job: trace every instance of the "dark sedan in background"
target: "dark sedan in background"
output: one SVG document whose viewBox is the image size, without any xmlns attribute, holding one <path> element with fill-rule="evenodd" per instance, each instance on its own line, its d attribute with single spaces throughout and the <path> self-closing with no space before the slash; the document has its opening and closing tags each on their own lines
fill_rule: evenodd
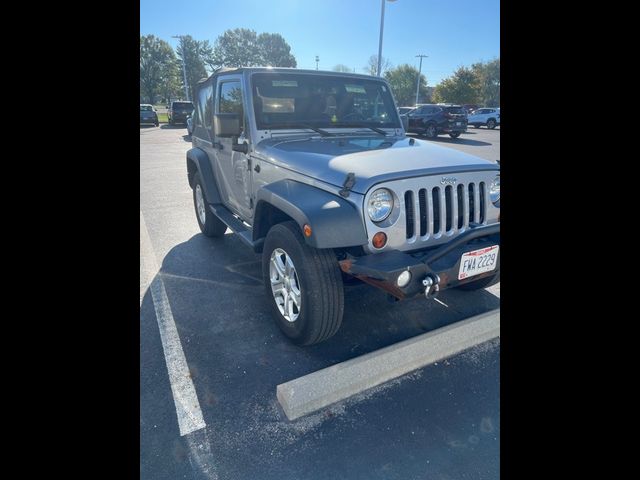
<svg viewBox="0 0 640 480">
<path fill-rule="evenodd" d="M 438 134 L 447 133 L 453 138 L 458 138 L 460 134 L 466 132 L 467 126 L 467 113 L 460 105 L 436 104 L 423 105 L 408 113 L 408 132 L 422 134 L 429 138 L 435 138 Z"/>
<path fill-rule="evenodd" d="M 159 121 L 158 117 L 157 112 L 153 106 L 149 104 L 140 104 L 140 125 L 145 124 L 152 124 L 159 127 Z"/>
</svg>

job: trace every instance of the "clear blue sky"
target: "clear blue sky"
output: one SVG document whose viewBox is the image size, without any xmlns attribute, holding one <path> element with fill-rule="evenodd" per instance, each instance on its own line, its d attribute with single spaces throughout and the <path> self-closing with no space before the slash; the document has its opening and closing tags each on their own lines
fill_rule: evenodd
<svg viewBox="0 0 640 480">
<path fill-rule="evenodd" d="M 188 34 L 198 40 L 208 40 L 213 45 L 217 37 L 227 29 L 248 28 L 260 33 L 280 33 L 291 47 L 299 68 L 315 69 L 315 55 L 320 55 L 319 69 L 330 70 L 337 64 L 345 64 L 360 74 L 369 57 L 378 51 L 381 5 L 379 0 L 140 0 L 140 35 L 153 34 L 175 47 L 178 43 L 171 35 Z M 430 86 L 434 86 L 442 79 L 450 76 L 457 67 L 483 60 L 487 61 L 500 56 L 500 21 L 499 0 L 398 0 L 386 3 L 383 46 L 383 55 L 395 66 L 405 63 L 418 67 L 417 54 L 429 55 L 423 61 L 422 70 Z"/>
</svg>

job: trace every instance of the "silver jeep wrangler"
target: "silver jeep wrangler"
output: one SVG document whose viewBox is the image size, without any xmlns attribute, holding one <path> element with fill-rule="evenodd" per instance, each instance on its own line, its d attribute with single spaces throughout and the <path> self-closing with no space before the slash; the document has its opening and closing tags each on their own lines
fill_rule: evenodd
<svg viewBox="0 0 640 480">
<path fill-rule="evenodd" d="M 356 278 L 383 290 L 396 300 L 419 296 L 430 298 L 445 288 L 478 289 L 499 281 L 500 201 L 500 165 L 447 148 L 406 136 L 389 85 L 382 79 L 363 75 L 278 68 L 221 69 L 198 83 L 192 134 L 193 147 L 187 153 L 188 184 L 192 187 L 197 221 L 204 235 L 220 238 L 229 227 L 241 241 L 262 255 L 262 267 L 266 293 L 278 326 L 293 342 L 307 346 L 328 339 L 339 329 L 344 311 L 343 280 Z"/>
</svg>

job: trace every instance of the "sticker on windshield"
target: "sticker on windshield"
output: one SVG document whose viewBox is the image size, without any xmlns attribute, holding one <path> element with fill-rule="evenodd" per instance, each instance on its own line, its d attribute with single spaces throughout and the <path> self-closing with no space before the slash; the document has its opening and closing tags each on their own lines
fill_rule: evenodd
<svg viewBox="0 0 640 480">
<path fill-rule="evenodd" d="M 352 85 L 346 84 L 345 87 L 346 91 L 352 93 L 361 93 L 366 94 L 366 90 L 360 85 Z"/>
<path fill-rule="evenodd" d="M 272 82 L 272 86 L 277 87 L 297 87 L 298 85 L 297 81 L 295 80 L 273 80 Z"/>
</svg>

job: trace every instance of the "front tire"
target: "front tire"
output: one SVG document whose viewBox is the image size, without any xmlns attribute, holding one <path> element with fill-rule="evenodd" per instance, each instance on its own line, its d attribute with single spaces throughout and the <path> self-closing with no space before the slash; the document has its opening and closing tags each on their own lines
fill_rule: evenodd
<svg viewBox="0 0 640 480">
<path fill-rule="evenodd" d="M 332 249 L 316 249 L 307 245 L 296 223 L 291 220 L 274 226 L 269 230 L 264 245 L 262 263 L 264 284 L 272 313 L 279 328 L 292 342 L 301 345 L 310 345 L 322 342 L 333 336 L 338 330 L 341 324 L 344 308 L 344 298 L 341 274 L 335 254 Z"/>
<path fill-rule="evenodd" d="M 204 191 L 199 173 L 195 173 L 193 181 L 193 197 L 196 216 L 201 232 L 208 237 L 221 237 L 225 234 L 227 227 L 219 218 L 217 218 L 211 210 L 205 196 Z"/>
<path fill-rule="evenodd" d="M 493 119 L 489 119 L 487 122 L 487 128 L 490 129 L 495 129 L 496 125 L 496 121 Z"/>
<path fill-rule="evenodd" d="M 451 133 L 449 134 L 451 138 L 457 138 L 462 134 L 459 132 L 455 132 L 457 133 Z"/>
</svg>

